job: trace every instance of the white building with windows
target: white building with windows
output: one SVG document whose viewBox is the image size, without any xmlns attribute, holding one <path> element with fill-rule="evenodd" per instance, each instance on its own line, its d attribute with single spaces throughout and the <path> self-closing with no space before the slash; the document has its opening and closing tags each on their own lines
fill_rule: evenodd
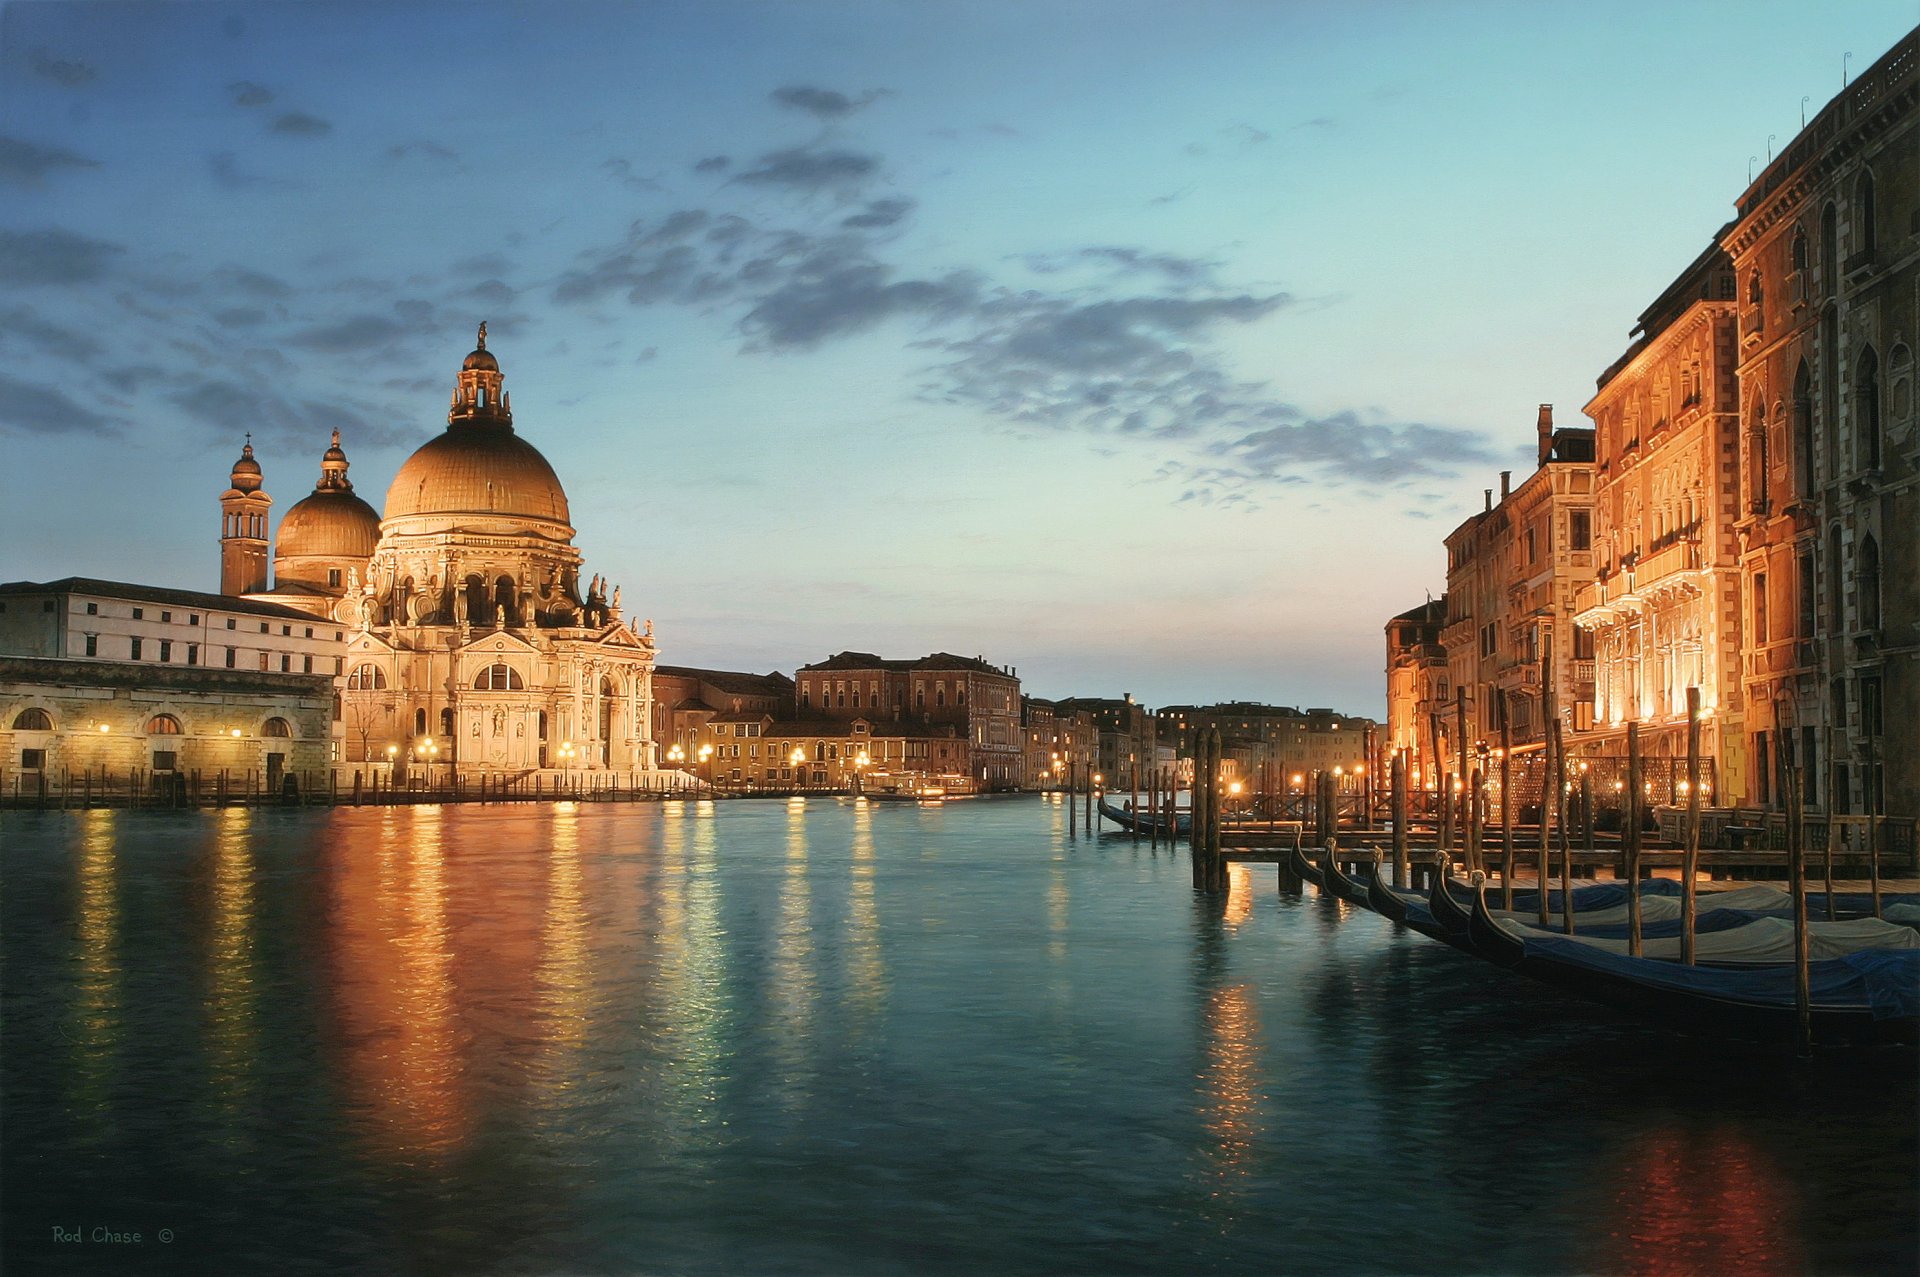
<svg viewBox="0 0 1920 1277">
<path fill-rule="evenodd" d="M 246 776 L 276 792 L 289 772 L 303 775 L 311 785 L 337 753 L 338 698 L 333 688 L 345 665 L 345 628 L 275 603 L 85 578 L 0 584 L 0 789 L 55 788 L 94 771 L 116 786 L 137 775 L 146 783 L 165 783 L 172 774 L 227 772 L 238 786 Z"/>
</svg>

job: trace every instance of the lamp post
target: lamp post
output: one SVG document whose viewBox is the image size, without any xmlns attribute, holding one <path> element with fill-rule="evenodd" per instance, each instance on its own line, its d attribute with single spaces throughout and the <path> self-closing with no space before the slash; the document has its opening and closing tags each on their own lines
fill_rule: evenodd
<svg viewBox="0 0 1920 1277">
<path fill-rule="evenodd" d="M 713 789 L 711 758 L 714 752 L 713 746 L 709 744 L 703 744 L 698 750 L 698 758 L 705 773 L 706 784 L 710 793 Z"/>
<path fill-rule="evenodd" d="M 390 743 L 386 748 L 387 760 L 389 764 L 389 786 L 393 784 L 397 767 L 398 745 Z"/>
<path fill-rule="evenodd" d="M 861 771 L 871 764 L 870 754 L 865 750 L 861 750 L 854 758 L 854 783 L 853 792 L 857 797 L 863 794 L 861 779 Z"/>
<path fill-rule="evenodd" d="M 436 740 L 428 737 L 425 742 L 425 749 L 427 758 L 426 773 L 429 791 L 431 788 L 432 773 L 431 769 L 433 764 L 436 760 L 440 751 Z"/>
<path fill-rule="evenodd" d="M 568 776 L 571 769 L 571 761 L 575 753 L 575 747 L 571 741 L 563 741 L 559 747 L 558 752 L 563 773 L 563 782 Z"/>
<path fill-rule="evenodd" d="M 789 762 L 794 774 L 794 785 L 796 789 L 802 787 L 802 770 L 805 760 L 805 751 L 796 746 L 789 755 Z"/>
</svg>

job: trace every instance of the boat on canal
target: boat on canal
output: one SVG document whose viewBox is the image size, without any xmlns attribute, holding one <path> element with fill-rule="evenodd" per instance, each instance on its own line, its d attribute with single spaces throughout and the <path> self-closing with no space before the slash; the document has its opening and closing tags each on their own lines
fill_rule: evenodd
<svg viewBox="0 0 1920 1277">
<path fill-rule="evenodd" d="M 1795 961 L 1731 965 L 1689 965 L 1658 957 L 1632 956 L 1578 937 L 1523 927 L 1493 915 L 1483 879 L 1475 885 L 1474 903 L 1468 915 L 1472 947 L 1490 960 L 1519 973 L 1685 1031 L 1770 1040 L 1790 1040 L 1799 1033 Z M 1813 1041 L 1823 1043 L 1911 1043 L 1920 1040 L 1920 947 L 1872 948 L 1808 960 L 1809 1024 Z"/>
<path fill-rule="evenodd" d="M 1097 801 L 1099 814 L 1129 832 L 1137 826 L 1140 832 L 1168 835 L 1168 822 L 1163 814 L 1136 813 L 1130 805 L 1116 807 L 1102 794 Z M 1192 828 L 1190 809 L 1175 809 L 1172 836 L 1189 835 Z"/>
</svg>

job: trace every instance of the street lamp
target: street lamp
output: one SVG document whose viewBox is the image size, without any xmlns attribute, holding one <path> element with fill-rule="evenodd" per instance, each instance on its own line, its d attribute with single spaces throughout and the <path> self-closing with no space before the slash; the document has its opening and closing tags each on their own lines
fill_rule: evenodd
<svg viewBox="0 0 1920 1277">
<path fill-rule="evenodd" d="M 796 746 L 789 755 L 789 762 L 794 772 L 795 788 L 801 787 L 803 778 L 801 770 L 805 761 L 805 750 Z"/>
<path fill-rule="evenodd" d="M 854 757 L 854 792 L 856 796 L 862 795 L 861 771 L 871 763 L 871 756 L 866 750 L 862 750 Z"/>
<path fill-rule="evenodd" d="M 571 741 L 563 741 L 559 747 L 558 752 L 562 766 L 563 774 L 570 771 L 572 759 L 575 753 L 575 747 Z"/>
<path fill-rule="evenodd" d="M 706 774 L 706 782 L 710 791 L 713 789 L 712 772 L 710 760 L 714 752 L 713 747 L 709 744 L 703 744 L 698 751 L 698 758 Z"/>
<path fill-rule="evenodd" d="M 390 743 L 386 748 L 387 760 L 389 764 L 389 784 L 391 785 L 394 779 L 394 773 L 397 766 L 397 756 L 399 749 L 398 745 Z"/>
</svg>

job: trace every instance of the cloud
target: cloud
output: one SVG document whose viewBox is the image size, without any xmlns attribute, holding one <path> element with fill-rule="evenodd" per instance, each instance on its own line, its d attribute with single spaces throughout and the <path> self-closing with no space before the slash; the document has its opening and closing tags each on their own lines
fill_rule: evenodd
<svg viewBox="0 0 1920 1277">
<path fill-rule="evenodd" d="M 0 229 L 0 284 L 24 286 L 87 283 L 102 277 L 115 257 L 124 252 L 122 246 L 61 230 L 16 232 Z"/>
<path fill-rule="evenodd" d="M 837 91 L 802 85 L 792 85 L 774 90 L 770 95 L 773 101 L 784 107 L 804 112 L 824 120 L 837 120 L 857 112 L 887 93 L 887 90 L 868 90 L 856 98 Z"/>
<path fill-rule="evenodd" d="M 889 198 L 869 202 L 863 212 L 844 218 L 840 224 L 847 229 L 877 229 L 895 225 L 909 215 L 917 202 L 908 198 Z"/>
<path fill-rule="evenodd" d="M 167 397 L 209 434 L 228 436 L 250 431 L 263 440 L 289 448 L 308 448 L 325 431 L 339 427 L 362 445 L 377 446 L 401 441 L 400 433 L 360 407 L 335 397 L 324 401 L 287 396 L 263 385 L 224 377 L 192 378 Z"/>
<path fill-rule="evenodd" d="M 43 49 L 36 49 L 30 56 L 29 65 L 33 73 L 68 88 L 76 88 L 91 82 L 98 77 L 96 69 L 88 63 L 57 58 L 50 55 Z"/>
<path fill-rule="evenodd" d="M 415 140 L 392 145 L 388 148 L 387 155 L 391 160 L 402 160 L 415 156 L 438 161 L 454 162 L 459 160 L 459 153 L 438 143 L 427 140 Z"/>
<path fill-rule="evenodd" d="M 234 307 L 221 309 L 213 313 L 213 320 L 222 327 L 231 328 L 254 327 L 268 322 L 270 316 L 266 310 L 258 307 Z"/>
<path fill-rule="evenodd" d="M 731 164 L 731 158 L 725 155 L 712 155 L 700 159 L 691 166 L 692 170 L 697 173 L 716 173 L 725 171 Z"/>
<path fill-rule="evenodd" d="M 663 185 L 656 179 L 634 172 L 631 161 L 617 157 L 606 160 L 600 167 L 602 171 L 611 175 L 630 189 L 657 191 L 665 191 Z"/>
<path fill-rule="evenodd" d="M 0 181 L 27 186 L 38 186 L 48 173 L 64 168 L 98 168 L 98 162 L 59 148 L 43 147 L 21 139 L 0 135 Z"/>
<path fill-rule="evenodd" d="M 490 278 L 474 285 L 456 292 L 453 297 L 465 300 L 471 300 L 492 305 L 509 305 L 518 297 L 518 291 L 497 278 Z"/>
<path fill-rule="evenodd" d="M 0 313 L 0 344 L 16 339 L 25 339 L 49 354 L 76 363 L 88 363 L 104 351 L 103 345 L 91 336 L 48 321 L 25 307 L 16 307 Z"/>
<path fill-rule="evenodd" d="M 78 404 L 58 389 L 18 380 L 0 373 L 0 427 L 33 434 L 99 434 L 111 432 L 111 424 L 107 418 Z"/>
<path fill-rule="evenodd" d="M 218 287 L 254 298 L 269 300 L 280 300 L 292 296 L 294 289 L 282 280 L 244 267 L 228 266 L 217 269 L 210 278 Z"/>
<path fill-rule="evenodd" d="M 293 188 L 296 184 L 285 179 L 267 176 L 243 170 L 233 152 L 225 151 L 207 155 L 208 172 L 217 185 L 229 190 L 278 189 Z"/>
<path fill-rule="evenodd" d="M 1031 269 L 1042 274 L 1058 273 L 1075 265 L 1088 264 L 1107 267 L 1122 275 L 1160 275 L 1169 285 L 1190 286 L 1210 284 L 1221 262 L 1124 246 L 1090 246 L 1067 253 L 1032 253 L 1019 258 Z"/>
<path fill-rule="evenodd" d="M 271 90 L 259 84 L 249 81 L 238 81 L 228 85 L 227 89 L 233 104 L 243 108 L 256 108 L 272 102 L 275 96 Z"/>
<path fill-rule="evenodd" d="M 858 187 L 878 174 L 881 164 L 878 156 L 849 150 L 790 148 L 763 154 L 753 168 L 737 175 L 732 181 L 758 185 L 787 187 L 812 192 L 833 189 L 847 190 Z"/>
<path fill-rule="evenodd" d="M 407 323 L 379 314 L 360 314 L 331 323 L 309 327 L 288 338 L 290 344 L 329 353 L 349 353 L 384 347 L 412 333 L 415 329 Z"/>
<path fill-rule="evenodd" d="M 283 114 L 276 118 L 271 127 L 273 132 L 295 136 L 314 137 L 326 135 L 332 131 L 332 123 L 304 112 L 292 111 Z"/>
<path fill-rule="evenodd" d="M 756 345 L 772 348 L 812 348 L 827 340 L 874 327 L 889 318 L 905 315 L 934 321 L 961 316 L 977 303 L 980 280 L 968 272 L 953 272 L 937 280 L 895 279 L 892 268 L 839 244 L 824 244 L 795 266 L 779 286 L 762 295 L 741 321 L 742 330 L 754 338 Z"/>
<path fill-rule="evenodd" d="M 1450 474 L 1459 466 L 1491 462 L 1493 454 L 1483 437 L 1467 431 L 1415 423 L 1393 424 L 1364 422 L 1356 412 L 1349 410 L 1328 416 L 1272 425 L 1216 446 L 1215 453 L 1233 463 L 1226 472 L 1255 480 L 1306 467 L 1375 485 L 1400 485 L 1414 478 Z"/>
</svg>

